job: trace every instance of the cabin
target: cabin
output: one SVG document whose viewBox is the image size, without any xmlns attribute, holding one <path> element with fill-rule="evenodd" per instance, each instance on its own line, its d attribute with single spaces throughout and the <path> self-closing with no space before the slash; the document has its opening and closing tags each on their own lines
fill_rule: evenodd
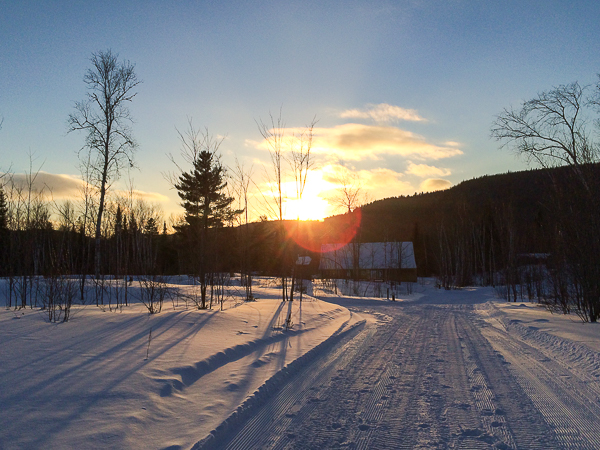
<svg viewBox="0 0 600 450">
<path fill-rule="evenodd" d="M 348 279 L 375 280 L 401 282 L 417 282 L 417 269 L 412 242 L 376 242 L 374 243 L 325 244 L 321 245 L 321 257 L 319 267 L 319 272 L 323 278 L 336 279 Z"/>
</svg>

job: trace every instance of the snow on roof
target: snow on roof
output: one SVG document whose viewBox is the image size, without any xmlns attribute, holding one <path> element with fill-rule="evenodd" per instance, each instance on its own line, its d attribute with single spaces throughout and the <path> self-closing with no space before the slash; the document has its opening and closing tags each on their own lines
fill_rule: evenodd
<svg viewBox="0 0 600 450">
<path fill-rule="evenodd" d="M 319 270 L 350 269 L 354 268 L 355 255 L 358 256 L 360 269 L 391 269 L 395 268 L 410 269 L 416 269 L 416 264 L 412 242 L 378 242 L 374 243 L 351 243 L 346 245 L 338 244 L 323 244 L 321 247 L 321 258 Z"/>
</svg>

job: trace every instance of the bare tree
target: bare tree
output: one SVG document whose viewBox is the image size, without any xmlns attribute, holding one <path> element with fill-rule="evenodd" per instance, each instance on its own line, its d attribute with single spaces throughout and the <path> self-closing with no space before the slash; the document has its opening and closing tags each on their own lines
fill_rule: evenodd
<svg viewBox="0 0 600 450">
<path fill-rule="evenodd" d="M 581 176 L 581 165 L 598 161 L 599 147 L 592 141 L 588 127 L 590 119 L 590 106 L 594 103 L 589 94 L 590 86 L 581 86 L 577 82 L 559 86 L 549 91 L 540 93 L 537 97 L 523 103 L 520 109 L 507 108 L 495 118 L 490 134 L 497 140 L 505 141 L 503 146 L 509 146 L 529 160 L 535 161 L 543 167 L 565 164 L 574 167 L 577 173 Z M 587 181 L 582 179 L 583 184 L 587 185 Z"/>
<path fill-rule="evenodd" d="M 316 116 L 303 130 L 294 134 L 290 151 L 289 163 L 295 179 L 296 201 L 301 203 L 304 190 L 305 190 L 308 174 L 314 163 L 311 152 L 313 141 L 313 133 L 316 122 Z M 291 285 L 290 300 L 293 300 L 296 278 L 296 258 L 293 258 L 292 278 Z M 297 217 L 296 224 L 296 233 L 298 233 L 300 217 Z M 300 300 L 302 300 L 302 296 L 303 282 L 301 277 Z M 300 269 L 302 269 L 302 265 L 299 265 Z"/>
<path fill-rule="evenodd" d="M 345 213 L 349 214 L 357 212 L 360 213 L 359 207 L 368 201 L 368 197 L 364 190 L 362 182 L 358 174 L 349 171 L 346 167 L 336 178 L 338 185 L 337 194 L 328 200 Z M 359 229 L 357 235 L 352 239 L 351 247 L 353 258 L 352 271 L 352 275 L 355 285 L 358 280 L 360 275 L 360 250 L 361 246 Z"/>
<path fill-rule="evenodd" d="M 268 147 L 271 160 L 271 171 L 265 170 L 266 183 L 271 191 L 271 199 L 263 195 L 264 205 L 269 210 L 269 215 L 274 216 L 279 223 L 278 230 L 278 241 L 284 242 L 285 231 L 283 227 L 283 203 L 284 199 L 283 190 L 284 173 L 283 162 L 283 156 L 285 136 L 285 123 L 281 116 L 281 109 L 277 120 L 270 113 L 270 124 L 266 124 L 262 121 L 257 123 L 259 131 Z M 282 249 L 281 260 L 279 266 L 281 272 L 282 296 L 284 302 L 287 298 L 287 276 L 283 259 L 285 256 L 285 249 Z"/>
<path fill-rule="evenodd" d="M 251 269 L 249 263 L 250 238 L 249 231 L 249 201 L 248 194 L 253 172 L 253 166 L 247 169 L 236 159 L 236 166 L 234 171 L 235 189 L 237 191 L 238 203 L 238 210 L 243 211 L 244 215 L 243 227 L 239 227 L 242 235 L 241 240 L 240 276 L 241 282 L 245 289 L 246 301 L 253 301 L 252 286 L 252 280 Z"/>
<path fill-rule="evenodd" d="M 279 116 L 275 119 L 271 113 L 269 123 L 257 122 L 259 130 L 269 151 L 271 162 L 270 170 L 265 169 L 265 180 L 271 192 L 271 197 L 263 195 L 264 205 L 267 209 L 270 216 L 275 217 L 278 222 L 278 241 L 282 243 L 279 267 L 281 271 L 282 297 L 284 301 L 288 299 L 287 273 L 290 261 L 286 261 L 288 250 L 288 242 L 285 237 L 283 208 L 285 194 L 283 190 L 283 185 L 287 177 L 283 162 L 287 160 L 295 178 L 296 198 L 300 201 L 305 187 L 308 173 L 312 165 L 311 152 L 313 136 L 313 130 L 316 123 L 316 118 L 302 131 L 286 136 L 286 124 L 282 118 L 280 109 Z M 289 299 L 293 301 L 293 279 Z M 290 152 L 287 158 L 284 153 L 286 150 Z M 292 267 L 296 258 L 291 257 Z"/>
<path fill-rule="evenodd" d="M 80 152 L 80 159 L 90 162 L 94 183 L 99 192 L 99 197 L 95 231 L 95 276 L 99 279 L 101 267 L 101 230 L 106 194 L 113 182 L 118 179 L 122 170 L 127 167 L 133 167 L 133 155 L 137 146 L 130 127 L 132 120 L 127 104 L 136 96 L 135 88 L 141 83 L 135 74 L 134 65 L 126 60 L 119 62 L 118 55 L 108 50 L 93 53 L 91 59 L 92 66 L 85 74 L 84 81 L 88 89 L 87 99 L 76 103 L 75 108 L 76 112 L 70 115 L 68 120 L 69 132 L 80 130 L 87 132 L 85 145 Z M 87 149 L 86 153 L 82 155 L 83 149 Z"/>
<path fill-rule="evenodd" d="M 491 130 L 492 137 L 504 142 L 504 146 L 510 146 L 518 153 L 537 162 L 544 167 L 559 165 L 568 166 L 565 170 L 553 172 L 554 202 L 552 206 L 556 224 L 553 253 L 555 273 L 561 274 L 559 293 L 554 294 L 563 298 L 563 310 L 568 311 L 569 302 L 585 320 L 596 322 L 600 317 L 600 267 L 597 256 L 600 251 L 600 240 L 597 231 L 600 226 L 600 202 L 598 195 L 600 184 L 593 163 L 600 161 L 600 149 L 590 126 L 594 111 L 600 104 L 600 90 L 597 85 L 595 93 L 590 93 L 591 86 L 581 86 L 577 82 L 567 85 L 562 85 L 540 94 L 534 99 L 524 102 L 519 109 L 505 109 L 496 119 Z"/>
<path fill-rule="evenodd" d="M 337 194 L 328 200 L 344 212 L 350 213 L 368 201 L 368 195 L 364 190 L 364 186 L 358 174 L 344 168 L 344 170 L 335 177 L 335 181 L 338 183 Z"/>
</svg>

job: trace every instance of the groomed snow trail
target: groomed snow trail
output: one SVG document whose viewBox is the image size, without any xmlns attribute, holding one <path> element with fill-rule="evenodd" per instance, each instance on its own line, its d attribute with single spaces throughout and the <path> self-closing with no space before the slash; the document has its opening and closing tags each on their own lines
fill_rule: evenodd
<svg viewBox="0 0 600 450">
<path fill-rule="evenodd" d="M 438 304 L 426 297 L 417 302 L 394 303 L 338 300 L 345 306 L 361 313 L 373 314 L 377 318 L 339 342 L 332 350 L 303 368 L 231 435 L 210 444 L 214 447 L 232 449 L 314 449 L 337 448 L 374 449 L 449 448 L 476 449 L 575 449 L 600 448 L 600 405 L 597 387 L 573 370 L 556 354 L 534 348 L 514 333 L 509 333 L 484 321 L 474 309 L 475 297 L 465 291 L 466 300 L 461 304 L 459 297 L 453 304 Z"/>
</svg>

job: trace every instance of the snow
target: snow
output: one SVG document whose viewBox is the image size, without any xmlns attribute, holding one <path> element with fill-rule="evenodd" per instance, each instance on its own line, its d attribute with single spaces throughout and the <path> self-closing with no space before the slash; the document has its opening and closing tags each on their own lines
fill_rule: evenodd
<svg viewBox="0 0 600 450">
<path fill-rule="evenodd" d="M 49 323 L 43 310 L 0 310 L 0 448 L 150 448 L 165 449 L 210 448 L 225 437 L 231 440 L 230 448 L 294 448 L 297 443 L 304 448 L 352 447 L 367 448 L 433 448 L 597 448 L 600 444 L 600 324 L 583 324 L 577 316 L 557 314 L 531 303 L 509 303 L 499 299 L 492 288 L 474 287 L 450 291 L 435 289 L 433 281 L 397 286 L 395 303 L 379 297 L 354 297 L 338 283 L 339 296 L 323 285 L 313 290 L 316 297 L 305 296 L 303 302 L 282 303 L 273 280 L 262 279 L 253 291 L 259 301 L 247 303 L 230 297 L 223 310 L 200 311 L 180 303 L 166 302 L 161 313 L 150 316 L 140 303 L 114 311 L 94 306 L 74 306 L 69 323 Z M 359 292 L 375 292 L 367 283 L 355 289 Z M 292 328 L 285 330 L 285 320 L 291 310 Z M 181 290 L 194 288 L 180 283 Z"/>
<path fill-rule="evenodd" d="M 448 291 L 435 289 L 432 283 L 418 283 L 411 294 L 397 296 L 396 303 L 374 298 L 328 295 L 327 300 L 373 317 L 359 331 L 328 350 L 327 354 L 305 367 L 239 426 L 216 434 L 213 442 L 201 442 L 193 449 L 350 448 L 477 448 L 504 449 L 535 448 L 600 449 L 600 381 L 596 372 L 599 353 L 593 350 L 598 339 L 593 337 L 597 325 L 577 324 L 575 318 L 566 318 L 527 303 L 522 306 L 509 305 L 497 299 L 495 289 L 475 287 Z M 566 327 L 576 340 L 591 336 L 590 345 L 565 338 Z M 545 332 L 535 328 L 540 324 L 549 327 Z"/>
<path fill-rule="evenodd" d="M 228 301 L 225 311 L 188 309 L 166 302 L 160 314 L 149 315 L 143 305 L 137 303 L 113 312 L 94 306 L 73 306 L 70 322 L 64 323 L 48 323 L 44 312 L 38 309 L 0 310 L 0 402 L 2 413 L 0 420 L 0 448 L 189 448 L 222 422 L 250 395 L 281 369 L 327 339 L 342 327 L 359 320 L 344 308 L 306 297 L 303 302 L 280 302 L 277 289 L 256 287 L 254 292 L 259 301 L 246 303 Z M 291 308 L 293 326 L 286 331 L 284 323 Z"/>
<path fill-rule="evenodd" d="M 567 315 L 559 313 L 552 313 L 543 306 L 533 303 L 520 302 L 516 303 L 510 303 L 498 300 L 489 305 L 490 306 L 488 314 L 492 315 L 502 322 L 502 327 L 515 327 L 519 324 L 521 329 L 527 328 L 530 333 L 538 336 L 538 338 L 544 334 L 548 334 L 565 341 L 569 341 L 586 346 L 592 351 L 600 352 L 600 323 L 583 323 L 579 317 L 573 314 Z"/>
</svg>

